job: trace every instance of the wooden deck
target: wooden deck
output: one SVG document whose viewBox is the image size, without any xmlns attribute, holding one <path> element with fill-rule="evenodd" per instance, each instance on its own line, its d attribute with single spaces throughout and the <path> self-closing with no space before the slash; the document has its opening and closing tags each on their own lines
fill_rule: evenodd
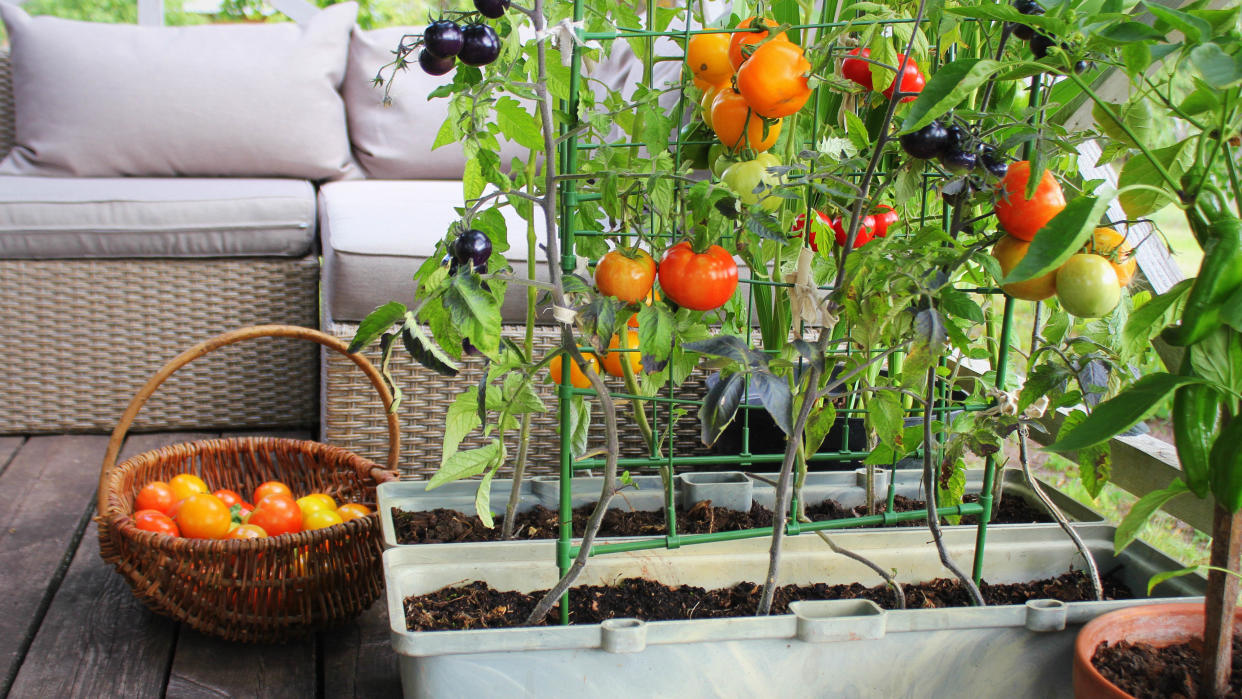
<svg viewBox="0 0 1242 699">
<path fill-rule="evenodd" d="M 0 697 L 374 697 L 399 696 L 401 690 L 396 658 L 390 644 L 385 600 L 381 598 L 358 620 L 316 637 L 283 645 L 245 645 L 218 641 L 145 610 L 121 578 L 101 561 L 94 521 L 96 487 L 108 437 L 99 434 L 19 437 L 0 436 L 0 578 L 3 596 L 0 606 Z M 170 444 L 220 436 L 216 433 L 168 433 L 130 436 L 121 457 Z M 309 438 L 307 434 L 279 433 L 282 437 Z"/>
</svg>

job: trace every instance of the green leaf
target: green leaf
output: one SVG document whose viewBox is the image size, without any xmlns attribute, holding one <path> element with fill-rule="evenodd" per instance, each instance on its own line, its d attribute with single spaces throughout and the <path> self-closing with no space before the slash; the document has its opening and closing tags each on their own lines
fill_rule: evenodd
<svg viewBox="0 0 1242 699">
<path fill-rule="evenodd" d="M 1058 452 L 1075 451 L 1099 444 L 1128 429 L 1138 422 L 1150 416 L 1172 393 L 1178 386 L 1202 382 L 1197 378 L 1172 375 L 1168 373 L 1159 372 L 1144 376 L 1120 394 L 1099 404 L 1085 420 L 1068 434 L 1059 436 L 1056 442 L 1044 448 L 1049 451 Z"/>
<path fill-rule="evenodd" d="M 1093 499 L 1098 497 L 1111 475 L 1111 448 L 1105 443 L 1077 450 L 1077 460 L 1079 467 L 1080 479 L 1086 491 Z M 1086 412 L 1075 409 L 1068 414 L 1058 433 L 1058 438 L 1071 432 L 1087 418 Z"/>
<path fill-rule="evenodd" d="M 943 66 L 934 73 L 910 108 L 902 127 L 902 133 L 917 131 L 955 107 L 1005 65 L 990 59 L 967 58 L 956 60 Z"/>
<path fill-rule="evenodd" d="M 663 362 L 667 359 L 671 351 L 675 326 L 674 318 L 669 310 L 662 304 L 644 305 L 637 313 L 638 327 L 639 347 L 644 358 L 650 357 L 654 362 Z"/>
<path fill-rule="evenodd" d="M 1214 88 L 1222 91 L 1233 87 L 1242 82 L 1242 64 L 1237 57 L 1228 55 L 1216 43 L 1206 43 L 1196 47 L 1190 52 L 1189 60 L 1199 71 L 1204 81 Z"/>
<path fill-rule="evenodd" d="M 570 448 L 572 456 L 576 459 L 587 452 L 589 444 L 589 434 L 591 423 L 591 404 L 581 395 L 575 395 L 571 397 L 569 409 L 570 413 Z"/>
<path fill-rule="evenodd" d="M 704 445 L 711 446 L 717 440 L 724 429 L 733 419 L 741 402 L 745 384 L 745 374 L 734 373 L 727 376 L 721 376 L 719 381 L 709 389 L 699 410 L 701 439 Z"/>
<path fill-rule="evenodd" d="M 1220 389 L 1238 394 L 1242 393 L 1242 341 L 1238 334 L 1226 328 L 1221 328 L 1188 348 L 1190 355 L 1190 362 L 1195 374 Z"/>
<path fill-rule="evenodd" d="M 346 351 L 353 353 L 357 352 L 368 345 L 390 328 L 394 324 L 404 319 L 407 310 L 405 306 L 398 302 L 389 302 L 371 312 L 360 324 Z"/>
<path fill-rule="evenodd" d="M 441 466 L 457 451 L 463 439 L 482 424 L 477 409 L 477 399 L 478 391 L 477 386 L 471 385 L 462 393 L 458 394 L 446 412 L 445 425 L 442 451 Z"/>
<path fill-rule="evenodd" d="M 1019 396 L 1018 410 L 1021 412 L 1044 396 L 1055 393 L 1060 393 L 1065 383 L 1071 376 L 1070 371 L 1061 364 L 1046 363 L 1038 365 L 1027 375 Z M 1062 430 L 1066 429 L 1063 424 Z"/>
<path fill-rule="evenodd" d="M 433 151 L 441 147 L 458 141 L 460 137 L 459 131 L 456 127 L 455 119 L 450 115 L 441 125 L 431 147 Z"/>
<path fill-rule="evenodd" d="M 1124 518 L 1116 530 L 1114 545 L 1115 553 L 1119 554 L 1135 539 L 1157 509 L 1162 507 L 1173 498 L 1189 491 L 1187 485 L 1180 479 L 1176 479 L 1168 488 L 1150 492 L 1139 499 Z"/>
<path fill-rule="evenodd" d="M 502 133 L 510 140 L 528 149 L 542 151 L 544 147 L 543 136 L 539 121 L 517 100 L 508 96 L 499 98 L 494 105 L 498 124 Z"/>
<path fill-rule="evenodd" d="M 944 311 L 951 315 L 959 317 L 981 325 L 985 322 L 984 314 L 980 306 L 967 294 L 951 286 L 947 285 L 940 290 L 939 295 L 941 306 Z"/>
<path fill-rule="evenodd" d="M 412 315 L 407 313 L 407 322 L 402 331 L 402 341 L 405 348 L 412 358 L 421 365 L 443 376 L 452 377 L 458 375 L 458 368 L 451 358 L 442 351 L 437 344 L 428 338 Z"/>
<path fill-rule="evenodd" d="M 787 382 L 765 371 L 759 371 L 751 374 L 751 390 L 756 393 L 762 404 L 778 426 L 788 437 L 792 432 L 791 392 Z"/>
<path fill-rule="evenodd" d="M 1025 256 L 1003 281 L 1007 284 L 1016 283 L 1039 277 L 1058 268 L 1073 255 L 1078 252 L 1091 237 L 1093 231 L 1109 204 L 1109 197 L 1102 196 L 1082 195 L 1069 202 L 1066 207 L 1044 226 L 1036 235 Z"/>
<path fill-rule="evenodd" d="M 1140 349 L 1174 320 L 1172 314 L 1176 305 L 1188 292 L 1194 282 L 1194 278 L 1183 280 L 1163 294 L 1155 297 L 1131 313 L 1123 329 L 1122 339 L 1125 346 L 1134 349 Z"/>
<path fill-rule="evenodd" d="M 475 505 L 476 514 L 478 515 L 483 525 L 489 529 L 494 528 L 494 522 L 491 511 L 490 504 L 490 490 L 493 477 L 496 471 L 495 469 L 489 469 L 480 480 L 476 490 Z"/>
<path fill-rule="evenodd" d="M 1125 189 L 1132 185 L 1144 185 L 1164 190 L 1167 185 L 1154 165 L 1143 155 L 1134 155 L 1122 166 L 1119 176 L 1118 187 L 1122 190 L 1118 198 L 1128 218 L 1136 219 L 1144 217 L 1162 208 L 1174 200 L 1175 193 L 1166 191 L 1161 192 L 1150 189 Z M 1180 178 L 1193 159 L 1194 139 L 1186 139 L 1166 147 L 1153 150 L 1152 155 L 1174 179 Z"/>
<path fill-rule="evenodd" d="M 1145 0 L 1142 4 L 1150 12 L 1162 23 L 1182 32 L 1190 43 L 1196 44 L 1211 38 L 1212 30 L 1207 21 L 1179 11 Z"/>
<path fill-rule="evenodd" d="M 836 418 L 836 408 L 831 401 L 825 400 L 818 410 L 813 409 L 805 428 L 804 435 L 807 454 L 813 454 L 817 452 L 834 423 Z"/>
<path fill-rule="evenodd" d="M 1170 579 L 1196 573 L 1201 569 L 1212 570 L 1236 577 L 1242 577 L 1237 572 L 1221 567 L 1209 565 L 1198 565 L 1171 571 L 1164 571 L 1152 576 L 1148 583 L 1147 590 L 1147 594 L 1152 597 L 1152 592 L 1156 586 Z"/>
<path fill-rule="evenodd" d="M 510 413 L 516 415 L 527 413 L 541 413 L 546 411 L 546 407 L 542 400 L 529 381 L 524 379 L 520 372 L 511 372 L 505 376 L 502 386 L 503 399 Z"/>
<path fill-rule="evenodd" d="M 876 431 L 878 437 L 881 441 L 898 447 L 902 447 L 903 414 L 900 394 L 893 391 L 881 391 L 872 395 L 867 404 L 866 424 Z"/>
<path fill-rule="evenodd" d="M 1100 103 L 1093 103 L 1092 114 L 1098 127 L 1111 138 L 1132 148 L 1138 148 L 1139 144 L 1127 134 L 1122 125 L 1129 129 L 1142 143 L 1143 147 L 1157 147 L 1166 144 L 1174 134 L 1154 131 L 1150 102 L 1144 98 L 1122 104 L 1110 104 L 1107 109 Z"/>
<path fill-rule="evenodd" d="M 481 161 L 477 158 L 468 158 L 465 164 L 463 175 L 463 184 L 464 198 L 468 201 L 479 198 L 482 194 L 486 185 L 486 181 L 483 175 Z"/>
<path fill-rule="evenodd" d="M 499 305 L 493 295 L 482 288 L 481 281 L 475 274 L 460 273 L 452 276 L 452 283 L 441 298 L 451 317 L 453 325 L 457 327 L 463 336 L 469 338 L 480 351 L 489 356 L 494 356 L 499 347 L 501 318 Z"/>
<path fill-rule="evenodd" d="M 499 441 L 494 439 L 483 447 L 454 453 L 427 482 L 426 490 L 431 490 L 447 483 L 479 475 L 495 464 L 501 458 L 501 445 Z"/>
<path fill-rule="evenodd" d="M 864 122 L 852 111 L 845 111 L 845 124 L 848 138 L 853 145 L 859 152 L 863 152 L 869 149 L 871 144 L 871 140 Z"/>
<path fill-rule="evenodd" d="M 1107 26 L 1097 32 L 1096 36 L 1118 44 L 1125 44 L 1129 43 L 1163 39 L 1165 34 L 1141 22 L 1130 20 L 1123 20 Z"/>
</svg>

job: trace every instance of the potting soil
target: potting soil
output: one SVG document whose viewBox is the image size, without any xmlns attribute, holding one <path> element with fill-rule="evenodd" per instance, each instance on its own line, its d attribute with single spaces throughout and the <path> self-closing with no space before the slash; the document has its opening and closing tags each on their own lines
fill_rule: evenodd
<svg viewBox="0 0 1242 699">
<path fill-rule="evenodd" d="M 1199 683 L 1203 644 L 1202 638 L 1188 642 L 1159 648 L 1146 643 L 1130 643 L 1124 640 L 1113 644 L 1104 641 L 1096 649 L 1092 657 L 1092 664 L 1106 678 L 1118 687 L 1138 699 L 1163 699 L 1173 697 L 1193 698 L 1199 696 Z M 1229 698 L 1242 698 L 1242 637 L 1235 635 L 1233 641 L 1232 670 Z"/>
</svg>

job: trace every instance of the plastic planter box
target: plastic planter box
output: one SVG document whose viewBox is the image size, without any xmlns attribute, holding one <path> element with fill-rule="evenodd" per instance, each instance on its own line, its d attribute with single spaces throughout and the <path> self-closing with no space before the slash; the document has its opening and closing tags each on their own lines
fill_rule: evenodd
<svg viewBox="0 0 1242 699">
<path fill-rule="evenodd" d="M 1018 606 L 932 610 L 885 611 L 860 601 L 803 603 L 790 615 L 713 620 L 649 622 L 621 618 L 598 625 L 463 631 L 408 632 L 402 611 L 404 597 L 480 579 L 499 589 L 529 591 L 548 588 L 556 581 L 552 542 L 533 542 L 524 547 L 402 547 L 384 552 L 391 631 L 406 696 L 807 696 L 975 696 L 1070 697 L 1071 650 L 1077 628 L 1099 614 L 1149 600 L 1067 603 L 1044 601 Z M 747 540 L 591 558 L 580 584 L 606 584 L 639 575 L 670 584 L 686 583 L 712 588 L 759 580 L 766 574 L 768 539 Z M 1014 582 L 1060 575 L 1082 560 L 1061 532 L 1045 526 L 1015 525 L 989 533 L 984 578 L 991 582 Z M 907 582 L 948 576 L 922 529 L 835 533 L 837 543 L 865 555 Z M 856 562 L 831 553 L 815 536 L 788 537 L 782 561 L 780 583 L 880 583 L 878 576 Z M 1124 582 L 1140 594 L 1151 574 L 1181 566 L 1138 541 L 1117 557 L 1112 554 L 1113 527 L 1083 524 L 1079 529 L 1104 571 L 1118 569 Z M 975 536 L 974 528 L 955 528 L 944 532 L 952 557 L 969 571 Z M 1162 584 L 1156 594 L 1181 598 L 1202 594 L 1202 578 L 1184 577 Z"/>
<path fill-rule="evenodd" d="M 426 511 L 438 508 L 452 509 L 467 514 L 473 513 L 477 481 L 460 481 L 447 484 L 431 491 L 425 491 L 425 481 L 412 480 L 383 483 L 377 489 L 383 539 L 386 547 L 399 546 L 391 516 L 393 507 L 408 511 Z M 774 507 L 775 489 L 763 480 L 747 478 L 738 472 L 700 472 L 679 474 L 675 482 L 675 503 L 684 508 L 702 499 L 711 499 L 713 504 L 748 510 L 751 499 L 770 509 Z M 809 505 L 832 499 L 849 508 L 866 503 L 865 470 L 809 473 L 802 491 Z M 613 498 L 612 507 L 651 511 L 663 509 L 664 494 L 660 477 L 643 475 L 632 478 L 638 489 L 626 488 Z M 537 477 L 523 482 L 518 510 L 524 512 L 539 504 L 553 510 L 559 506 L 559 481 L 554 477 Z M 1072 522 L 1102 523 L 1101 516 L 1069 497 L 1046 486 L 1045 491 Z M 574 508 L 597 501 L 603 481 L 597 477 L 578 477 L 573 481 L 571 498 Z M 897 470 L 897 494 L 917 499 L 923 498 L 920 470 Z M 1004 473 L 1006 494 L 1037 503 L 1035 496 L 1018 472 L 1010 470 Z M 511 480 L 492 482 L 491 499 L 493 511 L 504 512 L 511 488 Z M 877 498 L 884 499 L 888 486 L 889 472 L 877 472 L 874 487 Z M 967 492 L 978 492 L 982 482 L 982 470 L 967 471 Z M 774 482 L 777 474 L 758 474 Z M 527 545 L 529 541 L 510 543 Z"/>
</svg>

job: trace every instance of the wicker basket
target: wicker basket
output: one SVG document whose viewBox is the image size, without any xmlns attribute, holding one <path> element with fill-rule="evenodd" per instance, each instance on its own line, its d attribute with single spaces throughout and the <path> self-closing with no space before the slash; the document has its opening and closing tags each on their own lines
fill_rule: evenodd
<svg viewBox="0 0 1242 699">
<path fill-rule="evenodd" d="M 116 465 L 118 453 L 135 416 L 156 388 L 179 367 L 217 348 L 257 337 L 285 337 L 311 340 L 349 357 L 367 376 L 387 407 L 392 399 L 375 367 L 361 355 L 349 355 L 343 342 L 310 328 L 274 325 L 250 327 L 226 333 L 183 352 L 158 371 L 134 397 L 112 435 L 102 467 L 98 497 L 100 553 L 128 582 L 136 596 L 152 610 L 184 623 L 201 632 L 232 641 L 261 642 L 283 641 L 349 619 L 371 606 L 383 588 L 378 514 L 323 529 L 252 540 L 201 540 L 172 537 L 136 529 L 131 518 L 136 493 L 147 481 L 167 480 L 181 471 L 197 474 L 213 487 L 249 492 L 265 480 L 282 480 L 296 493 L 325 492 L 342 502 L 360 502 L 374 508 L 376 482 L 394 479 L 399 447 L 399 430 L 395 414 L 388 413 L 388 470 L 345 450 L 316 442 L 270 438 L 221 439 L 182 444 L 142 453 Z"/>
</svg>

